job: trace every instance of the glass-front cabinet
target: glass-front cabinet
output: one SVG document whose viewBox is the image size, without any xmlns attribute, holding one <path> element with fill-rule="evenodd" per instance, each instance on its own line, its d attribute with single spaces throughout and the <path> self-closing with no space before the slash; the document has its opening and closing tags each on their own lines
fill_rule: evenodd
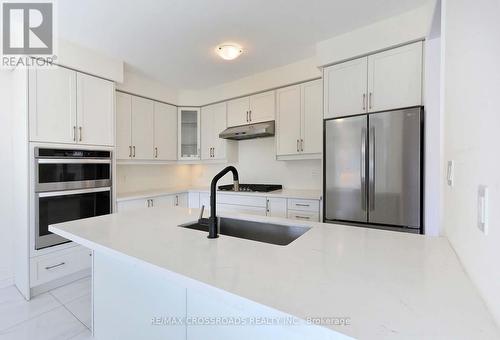
<svg viewBox="0 0 500 340">
<path fill-rule="evenodd" d="M 200 108 L 188 107 L 179 107 L 178 112 L 178 125 L 179 123 L 178 132 L 179 130 L 178 139 L 178 160 L 196 160 L 200 159 Z"/>
</svg>

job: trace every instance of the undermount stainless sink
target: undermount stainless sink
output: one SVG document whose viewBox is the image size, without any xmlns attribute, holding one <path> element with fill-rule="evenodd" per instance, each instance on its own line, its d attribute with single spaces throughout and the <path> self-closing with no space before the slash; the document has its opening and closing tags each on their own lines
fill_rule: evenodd
<svg viewBox="0 0 500 340">
<path fill-rule="evenodd" d="M 224 235 L 251 240 L 283 246 L 289 244 L 301 236 L 308 231 L 311 227 L 293 226 L 283 225 L 227 218 L 219 218 L 219 233 Z M 208 225 L 200 224 L 199 221 L 180 225 L 180 227 L 208 232 Z"/>
</svg>

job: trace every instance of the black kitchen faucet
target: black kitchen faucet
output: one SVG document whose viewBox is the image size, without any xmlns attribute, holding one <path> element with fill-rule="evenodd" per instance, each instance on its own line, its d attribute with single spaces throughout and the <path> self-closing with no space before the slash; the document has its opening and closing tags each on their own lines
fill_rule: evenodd
<svg viewBox="0 0 500 340">
<path fill-rule="evenodd" d="M 238 172 L 236 168 L 232 166 L 228 166 L 221 171 L 213 178 L 211 182 L 210 195 L 210 215 L 209 220 L 202 218 L 203 212 L 203 206 L 202 208 L 202 212 L 200 216 L 199 223 L 204 225 L 208 224 L 209 235 L 208 236 L 209 239 L 218 238 L 218 222 L 216 212 L 216 201 L 217 183 L 223 176 L 229 172 L 233 172 L 233 183 L 234 191 L 239 191 L 239 179 Z"/>
</svg>

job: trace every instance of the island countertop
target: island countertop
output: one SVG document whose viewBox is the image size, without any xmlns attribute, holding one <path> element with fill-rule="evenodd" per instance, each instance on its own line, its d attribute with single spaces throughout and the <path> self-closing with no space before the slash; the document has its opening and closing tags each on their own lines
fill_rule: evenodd
<svg viewBox="0 0 500 340">
<path fill-rule="evenodd" d="M 287 246 L 279 246 L 221 235 L 218 239 L 209 240 L 204 232 L 178 227 L 199 217 L 199 209 L 171 208 L 153 208 L 126 212 L 59 224 L 49 227 L 51 231 L 96 251 L 122 257 L 126 260 L 141 261 L 165 270 L 242 297 L 300 318 L 315 317 L 348 317 L 352 322 L 347 326 L 325 326 L 347 335 L 361 339 L 499 339 L 500 333 L 479 294 L 466 274 L 446 238 L 416 235 L 322 223 L 290 221 L 286 219 L 234 214 L 220 216 L 291 225 L 300 225 L 312 227 L 309 231 Z"/>
</svg>

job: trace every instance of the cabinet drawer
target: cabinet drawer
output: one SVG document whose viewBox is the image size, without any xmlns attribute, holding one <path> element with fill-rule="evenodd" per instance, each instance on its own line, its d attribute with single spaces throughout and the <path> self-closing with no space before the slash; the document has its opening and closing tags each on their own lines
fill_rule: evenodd
<svg viewBox="0 0 500 340">
<path fill-rule="evenodd" d="M 319 220 L 319 214 L 318 212 L 306 211 L 288 210 L 287 217 L 290 219 L 306 221 L 311 221 L 318 222 Z"/>
<path fill-rule="evenodd" d="M 217 194 L 217 203 L 225 204 L 238 205 L 258 207 L 266 207 L 266 197 L 250 196 L 237 195 L 227 194 Z"/>
<path fill-rule="evenodd" d="M 217 204 L 217 210 L 218 212 L 227 213 L 237 213 L 253 215 L 266 216 L 266 208 L 264 207 L 242 206 L 243 205 L 221 204 Z"/>
<path fill-rule="evenodd" d="M 318 213 L 319 211 L 319 201 L 317 200 L 313 200 L 293 199 L 288 199 L 288 209 L 294 210 L 305 211 L 312 211 Z"/>
<path fill-rule="evenodd" d="M 31 282 L 31 286 L 36 286 L 77 272 L 84 269 L 90 268 L 92 260 L 91 259 L 91 250 L 78 246 L 72 248 L 30 259 Z"/>
</svg>

